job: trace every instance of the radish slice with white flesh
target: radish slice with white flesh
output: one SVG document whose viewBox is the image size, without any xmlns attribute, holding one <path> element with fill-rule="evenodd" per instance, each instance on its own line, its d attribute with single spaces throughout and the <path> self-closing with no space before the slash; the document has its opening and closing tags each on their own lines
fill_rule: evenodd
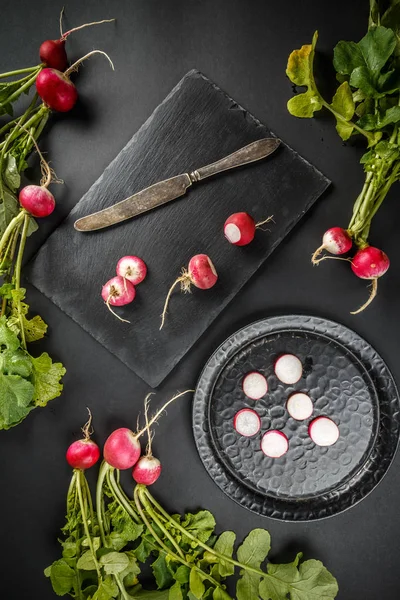
<svg viewBox="0 0 400 600">
<path fill-rule="evenodd" d="M 242 385 L 243 391 L 248 398 L 255 400 L 262 398 L 268 391 L 268 384 L 266 378 L 260 373 L 255 371 L 249 373 L 244 377 Z"/>
<path fill-rule="evenodd" d="M 316 445 L 325 447 L 335 444 L 339 437 L 339 430 L 337 425 L 332 420 L 327 417 L 319 417 L 314 419 L 309 426 L 309 434 L 311 438 Z"/>
<path fill-rule="evenodd" d="M 274 369 L 277 377 L 280 381 L 286 384 L 295 384 L 301 379 L 303 370 L 302 364 L 300 360 L 295 355 L 289 354 L 283 354 L 276 360 Z"/>
<path fill-rule="evenodd" d="M 296 392 L 290 396 L 287 402 L 287 408 L 288 412 L 292 418 L 299 421 L 307 419 L 312 415 L 313 411 L 313 404 L 311 398 L 307 394 L 300 392 Z"/>
<path fill-rule="evenodd" d="M 276 430 L 272 430 L 265 433 L 262 438 L 261 443 L 261 449 L 265 455 L 271 458 L 278 458 L 284 455 L 288 451 L 289 445 L 288 440 L 286 436 L 283 432 Z"/>
<path fill-rule="evenodd" d="M 235 415 L 234 420 L 234 427 L 237 432 L 241 435 L 246 437 L 250 437 L 258 433 L 261 427 L 261 421 L 259 416 L 254 410 L 250 409 L 242 409 Z"/>
</svg>

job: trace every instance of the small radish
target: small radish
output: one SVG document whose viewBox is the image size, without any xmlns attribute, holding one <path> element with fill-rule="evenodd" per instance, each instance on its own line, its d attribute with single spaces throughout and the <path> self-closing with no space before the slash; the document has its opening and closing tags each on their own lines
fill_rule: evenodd
<svg viewBox="0 0 400 600">
<path fill-rule="evenodd" d="M 254 238 L 256 229 L 271 221 L 273 217 L 269 217 L 263 221 L 256 223 L 252 217 L 246 212 L 233 213 L 225 222 L 224 227 L 224 234 L 227 240 L 233 245 L 240 246 L 248 245 Z"/>
<path fill-rule="evenodd" d="M 327 230 L 323 235 L 322 244 L 314 253 L 312 257 L 312 263 L 317 264 L 327 257 L 318 258 L 322 251 L 325 250 L 334 255 L 340 255 L 348 252 L 352 246 L 352 239 L 347 231 L 340 227 L 334 227 Z"/>
<path fill-rule="evenodd" d="M 242 383 L 243 391 L 248 398 L 255 400 L 262 398 L 268 391 L 268 384 L 266 378 L 259 372 L 254 371 L 247 374 L 244 378 Z"/>
<path fill-rule="evenodd" d="M 117 275 L 129 281 L 134 285 L 138 285 L 140 283 L 144 280 L 147 274 L 147 267 L 144 261 L 140 258 L 136 256 L 123 256 L 118 262 L 116 267 L 116 271 Z"/>
<path fill-rule="evenodd" d="M 204 254 L 199 254 L 192 257 L 189 262 L 187 271 L 185 268 L 182 269 L 181 276 L 177 278 L 171 287 L 166 298 L 162 315 L 162 319 L 160 329 L 163 327 L 168 306 L 171 295 L 176 285 L 181 284 L 181 291 L 186 293 L 191 291 L 191 284 L 200 289 L 204 290 L 209 289 L 215 285 L 218 279 L 218 276 L 214 266 L 210 258 Z"/>
<path fill-rule="evenodd" d="M 145 417 L 148 440 L 146 451 L 146 455 L 142 456 L 135 465 L 132 472 L 133 479 L 139 484 L 147 485 L 152 485 L 159 477 L 161 473 L 161 464 L 159 460 L 152 455 L 152 440 L 153 436 L 150 427 L 148 416 L 148 403 L 149 395 L 145 402 Z"/>
<path fill-rule="evenodd" d="M 133 301 L 136 294 L 136 290 L 132 283 L 119 276 L 115 276 L 104 285 L 103 284 L 101 295 L 109 310 L 120 320 L 124 322 L 130 322 L 125 319 L 123 319 L 112 310 L 110 305 L 115 306 L 123 306 Z"/>
<path fill-rule="evenodd" d="M 105 443 L 103 451 L 104 459 L 110 466 L 121 470 L 131 468 L 136 464 L 140 457 L 141 451 L 141 447 L 139 439 L 158 418 L 167 407 L 171 403 L 188 392 L 193 392 L 193 390 L 187 390 L 176 395 L 172 398 L 160 409 L 156 413 L 150 420 L 147 426 L 136 433 L 127 428 L 120 428 L 111 433 Z"/>
<path fill-rule="evenodd" d="M 67 112 L 71 110 L 77 101 L 78 95 L 75 85 L 70 81 L 69 76 L 72 72 L 77 70 L 78 66 L 86 59 L 94 54 L 99 53 L 107 57 L 113 69 L 114 67 L 112 61 L 104 52 L 97 50 L 93 50 L 77 61 L 67 69 L 64 73 L 54 68 L 45 68 L 40 71 L 36 79 L 36 85 L 37 93 L 46 105 L 51 109 L 60 112 Z"/>
<path fill-rule="evenodd" d="M 92 415 L 88 408 L 89 415 L 89 419 L 85 426 L 81 429 L 84 434 L 84 438 L 80 440 L 73 442 L 69 447 L 66 454 L 66 458 L 69 465 L 73 468 L 84 470 L 94 466 L 98 461 L 100 457 L 100 450 L 97 444 L 90 439 L 90 437 L 93 432 L 91 428 Z"/>
<path fill-rule="evenodd" d="M 274 368 L 277 378 L 282 382 L 289 385 L 297 383 L 301 378 L 303 369 L 301 361 L 295 356 L 291 354 L 283 354 L 276 360 Z"/>
<path fill-rule="evenodd" d="M 330 446 L 336 443 L 336 442 L 339 437 L 339 430 L 337 425 L 330 419 L 326 417 L 318 417 L 312 421 L 309 426 L 309 434 L 314 443 L 319 446 Z"/>
<path fill-rule="evenodd" d="M 250 437 L 258 433 L 261 427 L 261 421 L 259 416 L 254 410 L 245 408 L 239 411 L 236 414 L 234 418 L 234 427 L 237 432 L 241 435 L 246 437 Z"/>
<path fill-rule="evenodd" d="M 263 453 L 267 456 L 271 458 L 278 458 L 284 455 L 288 451 L 289 445 L 288 440 L 286 436 L 283 432 L 276 430 L 270 430 L 263 435 L 261 443 L 261 449 Z"/>
<path fill-rule="evenodd" d="M 377 296 L 378 281 L 377 283 L 378 278 L 385 274 L 390 265 L 390 261 L 387 255 L 380 249 L 371 246 L 367 246 L 359 250 L 352 259 L 351 266 L 353 273 L 360 278 L 372 280 L 372 287 L 370 295 L 367 301 L 357 310 L 352 312 L 351 314 L 357 314 L 363 311 L 373 300 Z"/>
<path fill-rule="evenodd" d="M 307 419 L 312 415 L 313 411 L 313 404 L 311 399 L 306 393 L 297 392 L 290 396 L 287 402 L 287 409 L 290 416 L 296 420 L 303 420 Z"/>
</svg>

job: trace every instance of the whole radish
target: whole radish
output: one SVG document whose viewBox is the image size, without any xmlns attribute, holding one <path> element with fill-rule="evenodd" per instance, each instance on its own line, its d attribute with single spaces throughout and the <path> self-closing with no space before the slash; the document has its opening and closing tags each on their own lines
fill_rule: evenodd
<svg viewBox="0 0 400 600">
<path fill-rule="evenodd" d="M 191 285 L 203 290 L 209 289 L 215 285 L 218 279 L 218 276 L 215 268 L 210 258 L 204 254 L 199 254 L 192 257 L 189 262 L 187 271 L 185 268 L 182 269 L 181 276 L 177 278 L 171 287 L 166 298 L 162 315 L 162 319 L 160 329 L 163 327 L 168 306 L 171 295 L 176 285 L 181 284 L 181 291 L 186 293 L 191 291 Z"/>
<path fill-rule="evenodd" d="M 117 275 L 129 281 L 134 285 L 137 285 L 142 282 L 145 278 L 147 274 L 147 267 L 144 261 L 140 258 L 136 256 L 132 256 L 128 255 L 121 258 L 118 262 L 116 267 L 116 271 Z"/>
<path fill-rule="evenodd" d="M 253 241 L 255 235 L 256 229 L 271 221 L 273 217 L 269 217 L 263 221 L 256 223 L 254 219 L 246 212 L 239 212 L 231 215 L 224 223 L 224 234 L 227 240 L 232 244 L 238 246 L 244 246 Z"/>
<path fill-rule="evenodd" d="M 314 253 L 312 257 L 312 263 L 317 264 L 326 258 L 324 257 L 319 258 L 319 256 L 323 250 L 325 250 L 334 255 L 340 255 L 348 252 L 352 246 L 352 239 L 347 231 L 340 227 L 334 227 L 327 230 L 323 235 L 322 244 Z"/>
<path fill-rule="evenodd" d="M 351 269 L 356 276 L 363 279 L 367 279 L 372 281 L 372 287 L 370 295 L 367 301 L 357 310 L 352 312 L 351 314 L 357 314 L 363 311 L 373 300 L 377 294 L 378 278 L 385 274 L 390 265 L 390 261 L 387 255 L 381 250 L 375 247 L 367 246 L 357 251 L 351 262 Z"/>
<path fill-rule="evenodd" d="M 129 322 L 118 315 L 111 309 L 110 305 L 115 306 L 123 306 L 128 304 L 133 301 L 136 295 L 136 290 L 132 283 L 120 276 L 117 276 L 110 279 L 107 283 L 103 285 L 101 295 L 109 310 L 120 320 L 124 322 Z"/>
<path fill-rule="evenodd" d="M 83 439 L 73 442 L 69 447 L 66 454 L 66 458 L 69 465 L 73 468 L 84 470 L 90 468 L 96 464 L 100 457 L 100 450 L 97 444 L 91 440 L 90 436 L 94 432 L 91 428 L 92 415 L 88 408 L 89 416 L 89 420 L 82 429 L 84 435 Z"/>
<path fill-rule="evenodd" d="M 132 473 L 133 478 L 138 484 L 151 485 L 159 478 L 162 469 L 160 461 L 152 455 L 152 438 L 153 438 L 148 417 L 149 396 L 146 397 L 145 404 L 145 414 L 146 428 L 148 439 L 148 441 L 145 455 L 140 457 L 138 461 L 134 466 Z"/>
<path fill-rule="evenodd" d="M 93 50 L 70 66 L 64 73 L 54 68 L 45 68 L 40 71 L 36 79 L 36 88 L 38 94 L 46 105 L 51 109 L 60 112 L 68 112 L 73 108 L 78 98 L 78 94 L 75 85 L 70 81 L 69 76 L 72 72 L 76 71 L 78 67 L 84 60 L 97 53 L 103 54 L 109 61 L 113 69 L 113 64 L 109 57 L 104 52 L 97 50 Z"/>
</svg>

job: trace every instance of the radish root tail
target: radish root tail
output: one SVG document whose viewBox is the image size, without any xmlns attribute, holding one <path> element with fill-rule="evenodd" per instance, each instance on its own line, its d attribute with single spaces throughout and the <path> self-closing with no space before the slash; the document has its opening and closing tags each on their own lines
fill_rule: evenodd
<svg viewBox="0 0 400 600">
<path fill-rule="evenodd" d="M 63 6 L 60 12 L 59 22 L 60 32 L 60 39 L 63 39 L 64 35 L 63 32 L 63 28 L 62 24 L 63 16 L 65 8 L 64 6 Z"/>
<path fill-rule="evenodd" d="M 377 294 L 378 286 L 378 282 L 377 278 L 376 278 L 372 280 L 372 281 L 370 294 L 368 299 L 360 308 L 355 311 L 351 311 L 353 312 L 349 313 L 353 315 L 358 314 L 366 309 L 372 302 L 376 296 Z"/>
<path fill-rule="evenodd" d="M 311 261 L 313 265 L 317 265 L 318 264 L 323 260 L 326 258 L 324 257 L 318 258 L 322 252 L 325 248 L 325 247 L 326 246 L 322 245 L 316 249 L 312 256 Z"/>
<path fill-rule="evenodd" d="M 61 19 L 64 8 L 63 7 L 60 17 L 60 21 L 61 41 L 65 41 L 70 34 L 74 32 L 90 26 L 98 25 L 100 24 L 113 22 L 116 20 L 115 18 L 111 19 L 107 19 L 94 22 L 86 23 L 82 25 L 76 27 L 63 34 L 62 31 Z"/>
<path fill-rule="evenodd" d="M 77 71 L 79 67 L 82 62 L 95 54 L 101 54 L 105 56 L 109 62 L 113 70 L 114 70 L 114 65 L 112 61 L 108 55 L 104 52 L 100 50 L 93 50 L 85 55 L 79 59 L 68 68 L 64 73 L 65 76 L 69 76 L 72 72 Z"/>
<path fill-rule="evenodd" d="M 92 414 L 89 408 L 87 407 L 88 412 L 89 416 L 88 420 L 81 430 L 84 435 L 85 440 L 89 441 L 92 434 L 93 434 L 94 430 L 92 426 Z"/>
<path fill-rule="evenodd" d="M 110 300 L 112 297 L 111 293 L 108 297 L 107 301 L 105 303 L 110 312 L 118 319 L 122 322 L 129 323 L 130 323 L 130 321 L 122 318 L 111 308 L 110 304 Z"/>
<path fill-rule="evenodd" d="M 274 215 L 270 216 L 266 219 L 255 224 L 257 225 L 255 225 L 256 229 L 257 229 L 261 228 L 263 231 L 266 231 L 266 229 L 263 229 L 262 228 L 262 226 L 270 222 L 274 222 L 273 216 Z"/>
<path fill-rule="evenodd" d="M 149 424 L 148 409 L 149 411 L 150 399 L 152 393 L 150 393 L 146 396 L 144 404 L 144 413 L 148 440 L 146 448 L 146 456 L 148 457 L 152 456 L 152 441 L 154 436 L 154 432 L 152 432 Z"/>
<path fill-rule="evenodd" d="M 138 438 L 146 432 L 158 419 L 170 404 L 179 398 L 188 393 L 194 393 L 195 390 L 189 389 L 175 395 L 162 406 L 149 421 L 146 422 L 146 426 L 137 433 L 136 436 Z"/>
<path fill-rule="evenodd" d="M 160 331 L 164 325 L 170 299 L 173 291 L 176 286 L 180 283 L 182 292 L 186 293 L 190 292 L 191 284 L 192 283 L 191 278 L 187 270 L 183 268 L 181 274 L 181 276 L 177 278 L 170 288 L 167 295 L 164 305 L 163 311 L 161 316 L 161 320 Z"/>
<path fill-rule="evenodd" d="M 325 246 L 321 246 L 313 255 L 312 257 L 312 261 L 313 265 L 317 265 L 324 260 L 328 259 L 329 260 L 337 260 L 341 261 L 352 262 L 350 258 L 345 258 L 337 256 L 335 256 L 325 255 L 320 258 L 314 258 L 321 252 L 324 247 Z M 317 251 L 319 253 L 316 255 Z"/>
</svg>

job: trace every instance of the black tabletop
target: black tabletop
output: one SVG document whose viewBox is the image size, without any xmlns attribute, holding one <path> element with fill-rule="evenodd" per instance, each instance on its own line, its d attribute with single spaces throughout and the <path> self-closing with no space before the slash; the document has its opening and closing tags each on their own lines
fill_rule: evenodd
<svg viewBox="0 0 400 600">
<path fill-rule="evenodd" d="M 392 262 L 390 272 L 381 280 L 378 299 L 362 315 L 352 316 L 349 312 L 364 301 L 367 287 L 339 262 L 331 261 L 312 269 L 309 259 L 324 230 L 333 225 L 346 225 L 364 176 L 358 163 L 363 147 L 340 142 L 329 117 L 301 121 L 290 116 L 285 105 L 293 90 L 284 73 L 289 51 L 309 42 L 315 29 L 319 29 L 319 67 L 328 74 L 331 51 L 338 39 L 359 39 L 366 31 L 368 0 L 264 2 L 253 0 L 119 0 L 115 2 L 70 0 L 66 6 L 66 27 L 103 18 L 116 17 L 118 23 L 80 32 L 68 40 L 69 56 L 73 59 L 96 47 L 108 52 L 116 65 L 114 74 L 100 56 L 87 61 L 78 77 L 80 97 L 79 105 L 68 115 L 54 116 L 41 144 L 65 185 L 57 189 L 57 209 L 30 241 L 27 252 L 31 257 L 173 86 L 191 67 L 200 69 L 333 181 L 332 187 L 285 240 L 162 385 L 153 400 L 156 406 L 178 389 L 193 387 L 207 357 L 225 338 L 240 327 L 265 316 L 296 312 L 327 317 L 353 328 L 378 350 L 400 382 L 400 367 L 397 358 L 399 328 L 397 315 L 400 250 L 395 224 L 397 190 L 393 190 L 374 222 L 370 240 L 387 252 Z M 54 599 L 49 582 L 43 576 L 43 569 L 58 557 L 57 534 L 63 523 L 65 497 L 70 475 L 64 456 L 67 445 L 78 436 L 88 406 L 93 410 L 97 441 L 101 443 L 114 426 L 133 426 L 148 387 L 33 287 L 27 287 L 32 310 L 43 315 L 49 324 L 49 336 L 37 346 L 66 364 L 65 392 L 47 408 L 34 411 L 18 428 L 0 434 L 0 467 L 2 560 L 1 598 L 9 600 L 20 598 Z M 373 600 L 398 596 L 399 523 L 400 455 L 380 485 L 360 504 L 339 516 L 313 523 L 286 523 L 259 517 L 233 503 L 212 483 L 197 454 L 191 430 L 191 402 L 182 398 L 157 427 L 154 451 L 163 459 L 164 472 L 153 492 L 173 511 L 206 507 L 214 513 L 220 529 L 234 529 L 241 538 L 253 527 L 266 527 L 272 535 L 272 559 L 284 562 L 301 549 L 309 557 L 320 558 L 339 580 L 341 600 Z M 1 3 L 0 72 L 35 64 L 39 45 L 44 39 L 58 37 L 58 14 L 64 2 L 15 0 Z M 67 286 L 61 265 L 58 286 Z"/>
</svg>

